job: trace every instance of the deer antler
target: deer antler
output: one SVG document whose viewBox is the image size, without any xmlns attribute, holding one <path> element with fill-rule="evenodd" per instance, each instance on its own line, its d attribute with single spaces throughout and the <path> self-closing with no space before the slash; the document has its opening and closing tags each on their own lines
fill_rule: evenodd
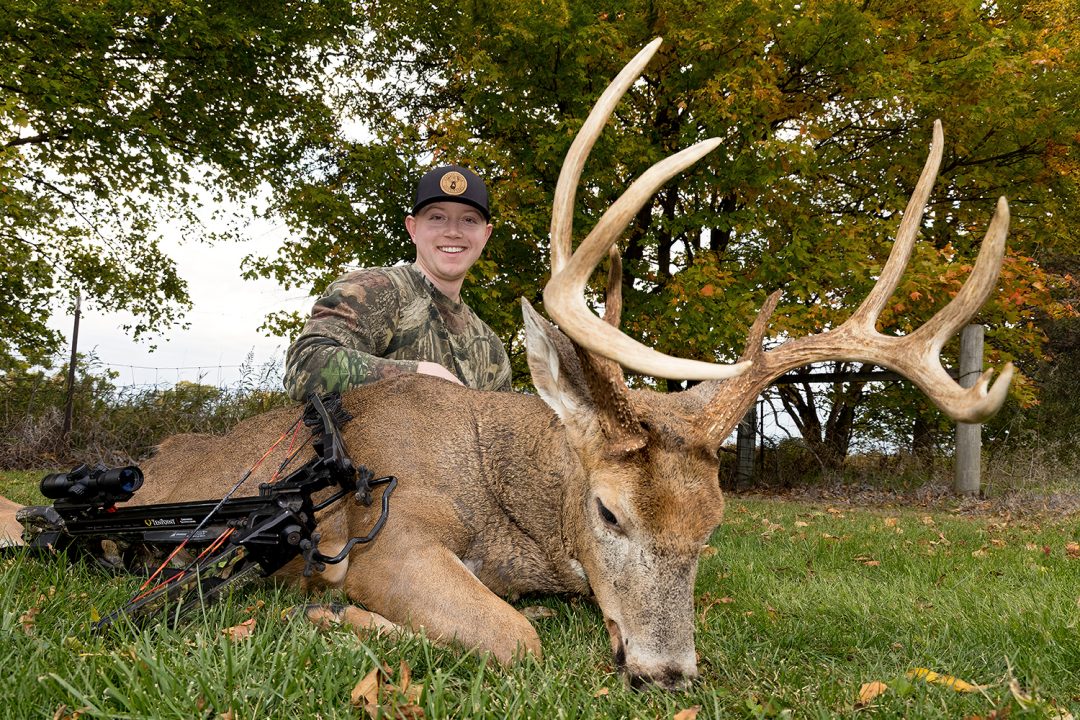
<svg viewBox="0 0 1080 720">
<path fill-rule="evenodd" d="M 935 121 L 930 153 L 905 212 L 892 249 L 877 282 L 855 313 L 833 331 L 789 341 L 767 352 L 760 347 L 766 321 L 776 307 L 779 291 L 768 299 L 755 322 L 743 357 L 754 362 L 751 373 L 718 386 L 702 413 L 702 432 L 714 439 L 729 434 L 734 412 L 745 411 L 745 407 L 732 409 L 739 399 L 752 398 L 783 372 L 817 361 L 828 360 L 860 361 L 888 367 L 910 379 L 946 414 L 958 422 L 979 423 L 991 417 L 1004 401 L 1014 369 L 1010 362 L 1002 368 L 999 379 L 990 386 L 991 370 L 986 370 L 972 388 L 963 388 L 949 376 L 939 360 L 942 347 L 976 313 L 992 291 L 1002 263 L 1010 213 L 1004 196 L 999 199 L 971 274 L 955 297 L 922 326 L 907 336 L 887 336 L 875 330 L 878 316 L 897 286 L 911 254 L 926 203 L 942 159 L 943 135 L 940 121 Z"/>
<path fill-rule="evenodd" d="M 704 140 L 655 164 L 636 180 L 604 214 L 571 256 L 573 218 L 576 189 L 585 160 L 618 101 L 639 76 L 662 42 L 658 37 L 637 54 L 610 84 L 595 105 L 572 144 L 562 167 L 553 202 L 551 230 L 551 257 L 552 275 L 544 290 L 545 308 L 561 329 L 583 349 L 615 361 L 627 369 L 658 377 L 701 380 L 730 378 L 747 371 L 749 362 L 725 365 L 671 357 L 646 347 L 599 318 L 587 306 L 584 296 L 585 284 L 596 266 L 631 220 L 661 185 L 719 145 L 720 139 Z"/>
</svg>

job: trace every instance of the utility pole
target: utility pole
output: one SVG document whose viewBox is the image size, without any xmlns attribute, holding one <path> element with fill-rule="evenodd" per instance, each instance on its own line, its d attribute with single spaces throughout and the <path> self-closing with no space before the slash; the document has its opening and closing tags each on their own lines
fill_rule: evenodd
<svg viewBox="0 0 1080 720">
<path fill-rule="evenodd" d="M 81 306 L 81 294 L 77 292 L 72 335 L 70 356 L 67 380 L 67 393 L 64 418 L 61 433 L 61 442 L 66 442 L 72 423 L 77 353 L 77 347 Z"/>
</svg>

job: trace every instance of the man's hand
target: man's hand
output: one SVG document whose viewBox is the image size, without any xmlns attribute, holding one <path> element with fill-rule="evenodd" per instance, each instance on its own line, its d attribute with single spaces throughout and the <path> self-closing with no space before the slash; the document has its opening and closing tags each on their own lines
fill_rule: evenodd
<svg viewBox="0 0 1080 720">
<path fill-rule="evenodd" d="M 463 385 L 460 379 L 444 367 L 436 363 L 425 361 L 419 361 L 417 367 L 417 373 L 426 374 L 445 379 L 461 385 Z"/>
</svg>

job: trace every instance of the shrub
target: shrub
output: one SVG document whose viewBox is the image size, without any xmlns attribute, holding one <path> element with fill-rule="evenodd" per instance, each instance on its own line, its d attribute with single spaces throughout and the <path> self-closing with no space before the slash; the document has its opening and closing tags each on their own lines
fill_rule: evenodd
<svg viewBox="0 0 1080 720">
<path fill-rule="evenodd" d="M 280 373 L 275 363 L 255 368 L 249 355 L 238 382 L 223 388 L 195 382 L 180 382 L 170 388 L 116 388 L 116 372 L 100 367 L 92 356 L 78 356 L 73 398 L 73 422 L 67 437 L 61 436 L 67 395 L 67 366 L 55 370 L 12 363 L 0 370 L 0 469 L 55 467 L 84 462 L 101 462 L 112 465 L 140 460 L 166 436 L 184 432 L 223 433 L 242 419 L 276 407 L 293 404 L 280 388 Z"/>
</svg>

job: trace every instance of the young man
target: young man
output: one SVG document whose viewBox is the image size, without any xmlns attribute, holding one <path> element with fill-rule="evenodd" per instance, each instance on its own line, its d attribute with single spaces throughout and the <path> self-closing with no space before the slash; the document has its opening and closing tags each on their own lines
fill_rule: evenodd
<svg viewBox="0 0 1080 720">
<path fill-rule="evenodd" d="M 404 222 L 417 251 L 413 265 L 365 269 L 346 274 L 332 284 L 314 306 L 311 317 L 287 353 L 284 385 L 292 398 L 302 401 L 311 392 L 343 391 L 356 386 L 405 373 L 429 374 L 479 389 L 510 390 L 510 368 L 507 354 L 499 338 L 459 297 L 465 274 L 479 257 L 491 233 L 487 190 L 482 180 L 468 168 L 447 165 L 425 173 L 418 186 L 415 206 Z"/>
</svg>

